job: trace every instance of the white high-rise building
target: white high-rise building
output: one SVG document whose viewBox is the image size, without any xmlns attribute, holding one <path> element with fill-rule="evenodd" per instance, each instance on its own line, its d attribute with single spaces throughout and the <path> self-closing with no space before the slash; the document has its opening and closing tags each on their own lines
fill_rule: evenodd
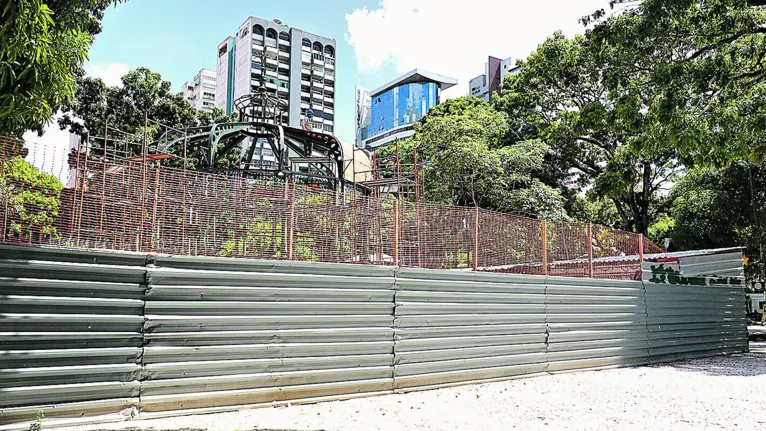
<svg viewBox="0 0 766 431">
<path fill-rule="evenodd" d="M 186 82 L 183 86 L 182 91 L 185 98 L 196 108 L 207 112 L 211 112 L 212 108 L 216 106 L 216 72 L 206 69 L 201 69 L 191 81 Z"/>
<path fill-rule="evenodd" d="M 484 99 L 489 102 L 493 94 L 498 93 L 507 74 L 517 73 L 519 68 L 514 66 L 511 57 L 505 59 L 501 59 L 490 56 L 487 63 L 485 63 L 485 70 L 484 74 L 471 79 L 469 85 L 469 94 Z"/>
<path fill-rule="evenodd" d="M 266 80 L 264 84 L 268 93 L 280 98 L 287 106 L 278 121 L 282 124 L 298 128 L 304 120 L 310 120 L 311 130 L 332 134 L 335 130 L 335 62 L 336 44 L 334 40 L 282 24 L 279 20 L 270 21 L 250 16 L 238 29 L 235 37 L 227 37 L 218 47 L 216 105 L 230 114 L 236 110 L 235 101 L 239 98 L 255 93 L 261 87 L 261 70 L 265 69 Z M 276 114 L 269 110 L 266 116 L 270 122 Z M 261 64 L 261 53 L 266 49 L 267 59 Z"/>
</svg>

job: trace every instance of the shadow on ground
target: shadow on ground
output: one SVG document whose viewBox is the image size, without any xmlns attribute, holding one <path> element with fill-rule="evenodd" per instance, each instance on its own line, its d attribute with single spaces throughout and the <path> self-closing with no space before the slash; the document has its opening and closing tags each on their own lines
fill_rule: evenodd
<svg viewBox="0 0 766 431">
<path fill-rule="evenodd" d="M 766 375 L 766 343 L 757 343 L 751 342 L 749 347 L 750 353 L 696 359 L 660 365 L 659 366 L 667 366 L 684 371 L 695 372 L 711 376 L 750 377 Z"/>
</svg>

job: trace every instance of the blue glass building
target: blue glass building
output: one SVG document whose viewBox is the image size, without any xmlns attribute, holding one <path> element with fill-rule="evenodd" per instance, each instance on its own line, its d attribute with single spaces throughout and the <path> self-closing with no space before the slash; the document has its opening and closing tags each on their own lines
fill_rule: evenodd
<svg viewBox="0 0 766 431">
<path fill-rule="evenodd" d="M 413 124 L 427 114 L 428 110 L 439 103 L 441 90 L 457 85 L 457 80 L 417 69 L 416 69 L 377 89 L 370 92 L 370 117 L 369 124 L 365 124 L 358 136 L 362 136 L 362 147 L 373 148 L 390 144 L 398 139 L 403 139 L 410 136 L 414 133 Z"/>
</svg>

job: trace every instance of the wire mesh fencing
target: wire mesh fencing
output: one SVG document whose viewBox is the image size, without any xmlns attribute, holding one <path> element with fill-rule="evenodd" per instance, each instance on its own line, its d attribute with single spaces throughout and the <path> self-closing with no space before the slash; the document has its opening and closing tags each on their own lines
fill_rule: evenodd
<svg viewBox="0 0 766 431">
<path fill-rule="evenodd" d="M 289 179 L 249 178 L 162 166 L 159 162 L 90 155 L 83 151 L 46 151 L 15 140 L 0 137 L 0 242 L 32 245 L 131 252 L 407 266 L 411 267 L 621 279 L 639 278 L 642 254 L 663 251 L 641 235 L 587 223 L 553 222 L 475 208 L 414 202 L 389 196 L 377 197 L 321 189 Z M 51 160 L 48 154 L 66 156 L 65 161 Z"/>
</svg>

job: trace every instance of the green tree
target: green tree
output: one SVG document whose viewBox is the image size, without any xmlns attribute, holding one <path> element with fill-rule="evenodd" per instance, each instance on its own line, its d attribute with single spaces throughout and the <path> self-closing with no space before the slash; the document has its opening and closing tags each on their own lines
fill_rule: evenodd
<svg viewBox="0 0 766 431">
<path fill-rule="evenodd" d="M 101 23 L 106 7 L 119 1 L 113 0 L 0 0 L 0 135 L 19 136 L 31 128 L 41 131 L 44 124 L 50 121 L 55 111 L 73 100 L 75 88 L 75 78 L 83 73 L 82 66 L 95 35 L 101 32 Z"/>
<path fill-rule="evenodd" d="M 508 122 L 504 114 L 495 110 L 483 100 L 474 97 L 455 98 L 435 107 L 415 125 L 415 135 L 404 143 L 400 150 L 405 163 L 412 163 L 413 150 L 417 149 L 418 157 L 425 162 L 425 198 L 433 202 L 480 207 L 500 211 L 554 218 L 565 217 L 560 193 L 537 179 L 534 174 L 542 169 L 543 160 L 550 150 L 547 146 L 536 140 L 520 142 L 512 146 L 501 147 L 501 142 L 508 132 Z"/>
<path fill-rule="evenodd" d="M 647 115 L 645 108 L 652 96 L 638 87 L 625 90 L 609 90 L 603 80 L 603 62 L 594 52 L 585 37 L 568 38 L 557 32 L 539 46 L 525 61 L 519 62 L 520 73 L 506 77 L 500 95 L 494 99 L 494 106 L 507 115 L 509 126 L 504 145 L 512 146 L 535 138 L 550 147 L 541 177 L 547 185 L 563 188 L 565 181 L 571 180 L 580 191 L 592 185 L 591 199 L 610 199 L 620 217 L 619 227 L 646 234 L 663 189 L 680 169 L 678 154 L 672 148 L 654 152 L 650 146 L 662 124 L 661 119 Z M 567 209 L 575 212 L 575 194 L 569 192 Z"/>
<path fill-rule="evenodd" d="M 763 262 L 761 256 L 761 248 L 766 240 L 764 225 L 766 214 L 766 167 L 736 163 L 724 169 L 695 168 L 690 171 L 672 190 L 669 197 L 671 203 L 668 217 L 660 220 L 656 227 L 654 240 L 659 241 L 670 237 L 670 250 L 682 250 L 726 247 L 744 245 L 753 264 L 749 267 L 749 271 L 763 274 Z"/>
<path fill-rule="evenodd" d="M 766 155 L 766 33 L 766 9 L 745 0 L 645 0 L 607 18 L 603 9 L 584 19 L 585 23 L 596 23 L 588 38 L 591 49 L 600 62 L 604 85 L 609 92 L 624 93 L 637 90 L 652 96 L 643 107 L 647 115 L 662 122 L 663 126 L 653 132 L 653 139 L 647 143 L 648 148 L 658 153 L 672 148 L 702 164 L 723 165 L 740 160 L 762 161 Z M 612 1 L 613 6 L 624 1 Z"/>
<path fill-rule="evenodd" d="M 56 177 L 40 172 L 20 156 L 14 156 L 3 161 L 4 165 L 0 177 L 0 205 L 4 205 L 0 210 L 5 220 L 0 220 L 5 225 L 7 230 L 3 233 L 6 237 L 30 240 L 41 240 L 47 238 L 55 238 L 57 234 L 55 222 L 59 215 L 60 197 L 63 186 Z"/>
<path fill-rule="evenodd" d="M 93 141 L 95 153 L 102 151 L 105 124 L 111 128 L 108 135 L 107 152 L 117 149 L 118 155 L 140 156 L 143 146 L 145 114 L 147 119 L 147 139 L 150 144 L 163 138 L 168 130 L 174 129 L 182 131 L 188 128 L 235 120 L 216 108 L 210 113 L 197 110 L 186 101 L 182 95 L 171 91 L 171 83 L 162 79 L 161 75 L 146 68 L 136 68 L 122 77 L 122 86 L 109 87 L 99 78 L 82 77 L 77 80 L 77 90 L 74 101 L 66 107 L 59 124 L 62 129 L 67 128 L 72 132 Z M 187 167 L 191 169 L 204 168 L 202 154 L 190 148 L 187 152 Z M 183 145 L 176 145 L 168 150 L 176 157 L 164 163 L 170 166 L 179 167 L 183 165 Z M 216 168 L 231 168 L 239 159 L 237 151 L 232 151 L 224 158 L 219 158 Z"/>
</svg>

